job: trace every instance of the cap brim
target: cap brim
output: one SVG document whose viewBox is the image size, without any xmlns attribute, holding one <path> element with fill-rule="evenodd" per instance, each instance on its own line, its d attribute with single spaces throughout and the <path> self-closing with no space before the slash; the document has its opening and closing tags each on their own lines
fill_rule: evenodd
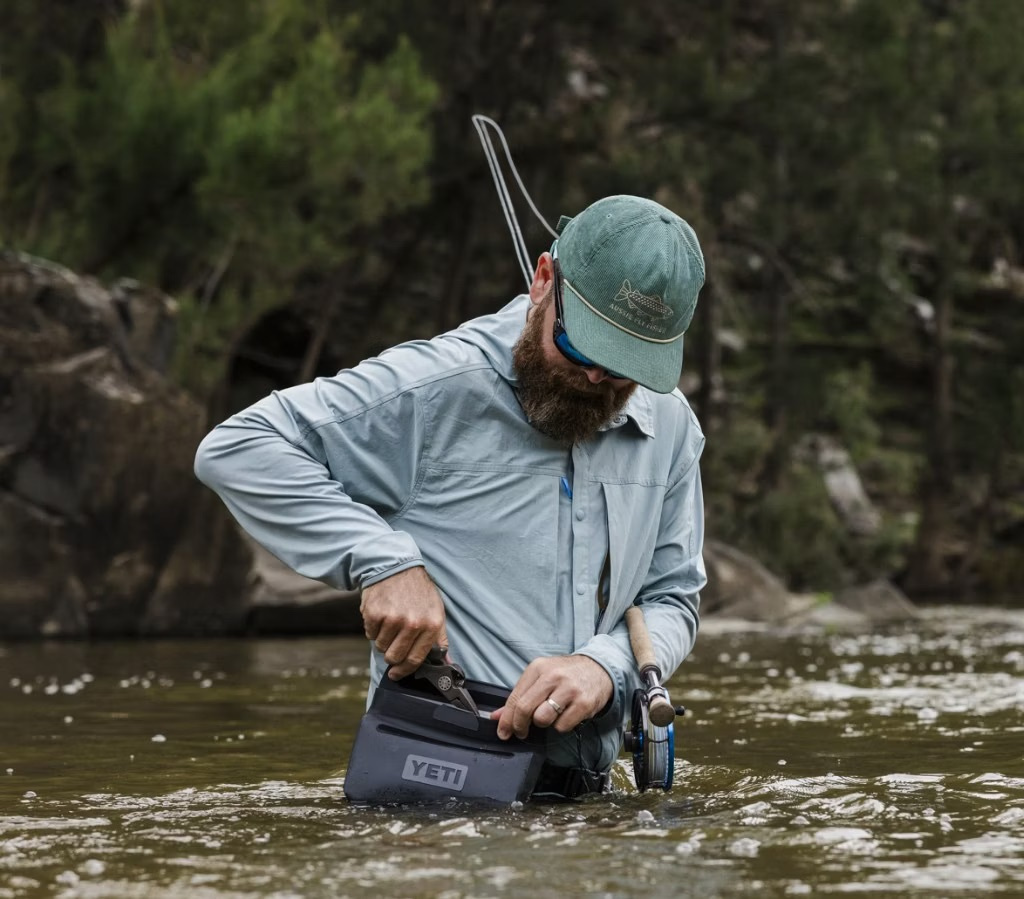
<svg viewBox="0 0 1024 899">
<path fill-rule="evenodd" d="M 563 294 L 563 310 L 566 332 L 573 346 L 604 369 L 621 375 L 657 393 L 669 393 L 677 387 L 681 375 L 683 358 L 683 337 L 667 343 L 658 343 L 644 340 L 629 334 L 592 312 L 568 289 Z"/>
</svg>

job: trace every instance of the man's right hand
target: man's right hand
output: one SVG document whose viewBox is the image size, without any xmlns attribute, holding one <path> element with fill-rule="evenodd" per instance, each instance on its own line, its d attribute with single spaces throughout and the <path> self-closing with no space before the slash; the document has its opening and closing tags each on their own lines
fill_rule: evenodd
<svg viewBox="0 0 1024 899">
<path fill-rule="evenodd" d="M 431 648 L 436 644 L 446 652 L 448 647 L 444 607 L 440 594 L 423 567 L 417 566 L 403 571 L 363 589 L 360 610 L 363 617 L 365 633 L 391 667 L 389 677 L 395 681 L 412 673 L 422 664 Z"/>
</svg>

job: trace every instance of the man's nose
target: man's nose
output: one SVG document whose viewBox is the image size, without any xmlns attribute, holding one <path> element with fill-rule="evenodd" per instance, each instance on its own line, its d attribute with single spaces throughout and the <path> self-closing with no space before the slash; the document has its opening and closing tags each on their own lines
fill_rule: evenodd
<svg viewBox="0 0 1024 899">
<path fill-rule="evenodd" d="M 605 369 L 596 366 L 592 366 L 584 369 L 584 370 L 589 381 L 594 384 L 597 384 L 609 379 L 609 376 Z"/>
</svg>

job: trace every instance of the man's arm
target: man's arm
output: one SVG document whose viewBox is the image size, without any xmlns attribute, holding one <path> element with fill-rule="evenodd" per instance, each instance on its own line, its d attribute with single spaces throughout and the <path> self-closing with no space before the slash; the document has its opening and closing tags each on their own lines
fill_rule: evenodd
<svg viewBox="0 0 1024 899">
<path fill-rule="evenodd" d="M 663 674 L 663 681 L 667 681 L 693 648 L 699 625 L 699 593 L 707 583 L 703 558 L 704 516 L 698 457 L 667 492 L 659 530 L 659 540 L 643 589 L 634 602 L 642 609 L 656 657 Z M 635 689 L 642 686 L 625 621 L 621 619 L 609 633 L 596 635 L 576 652 L 602 666 L 614 686 L 611 702 L 602 714 L 617 720 L 625 716 Z"/>
<path fill-rule="evenodd" d="M 596 635 L 572 655 L 535 659 L 525 670 L 504 707 L 491 715 L 499 720 L 498 733 L 503 739 L 513 734 L 524 737 L 531 723 L 566 733 L 582 721 L 599 715 L 616 721 L 624 718 L 636 688 L 642 686 L 624 618 L 607 634 Z M 659 531 L 659 539 L 644 586 L 636 601 L 643 611 L 657 659 L 666 681 L 693 648 L 699 622 L 699 592 L 707 582 L 703 562 L 703 505 L 698 456 L 667 491 Z M 558 712 L 549 699 L 565 711 Z"/>
<path fill-rule="evenodd" d="M 391 367 L 375 359 L 353 370 L 273 394 L 218 426 L 199 445 L 195 465 L 197 477 L 218 493 L 233 516 L 254 539 L 296 571 L 342 589 L 363 589 L 362 609 L 367 633 L 390 664 L 398 664 L 395 677 L 415 669 L 435 642 L 447 645 L 442 600 L 423 568 L 423 560 L 412 536 L 392 528 L 388 520 L 399 514 L 415 485 L 424 421 L 415 390 L 400 390 Z"/>
</svg>

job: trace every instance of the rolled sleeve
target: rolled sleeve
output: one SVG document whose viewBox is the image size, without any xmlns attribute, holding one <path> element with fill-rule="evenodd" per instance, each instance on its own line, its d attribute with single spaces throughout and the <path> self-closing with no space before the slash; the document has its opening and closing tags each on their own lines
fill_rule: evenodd
<svg viewBox="0 0 1024 899">
<path fill-rule="evenodd" d="M 216 491 L 239 524 L 260 544 L 299 573 L 343 589 L 357 589 L 424 562 L 413 537 L 390 524 L 406 503 L 416 480 L 422 420 L 414 390 L 391 391 L 370 371 L 349 371 L 274 394 L 216 427 L 199 445 L 195 465 L 196 477 Z"/>
</svg>

